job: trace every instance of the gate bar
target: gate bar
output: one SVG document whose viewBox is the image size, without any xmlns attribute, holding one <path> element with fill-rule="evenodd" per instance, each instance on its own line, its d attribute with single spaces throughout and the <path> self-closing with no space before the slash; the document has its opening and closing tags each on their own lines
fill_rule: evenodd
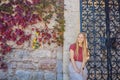
<svg viewBox="0 0 120 80">
<path fill-rule="evenodd" d="M 106 42 L 107 46 L 106 44 L 107 48 L 107 74 L 108 72 L 107 80 L 112 80 L 112 71 L 111 58 L 112 58 L 111 53 L 111 49 L 110 36 L 110 25 L 109 21 L 110 23 L 109 16 L 109 0 L 105 0 L 105 6 L 106 20 L 106 38 L 107 36 Z"/>
</svg>

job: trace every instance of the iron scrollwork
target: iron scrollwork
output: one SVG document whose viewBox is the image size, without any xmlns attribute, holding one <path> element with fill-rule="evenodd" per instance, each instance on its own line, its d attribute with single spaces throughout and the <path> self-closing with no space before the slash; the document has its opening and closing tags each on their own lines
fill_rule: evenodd
<svg viewBox="0 0 120 80">
<path fill-rule="evenodd" d="M 89 62 L 87 63 L 88 73 L 88 80 L 120 80 L 120 60 L 119 56 L 120 56 L 120 20 L 120 0 L 80 0 L 81 4 L 80 8 L 82 12 L 80 13 L 81 17 L 81 31 L 86 32 L 88 37 L 88 42 L 90 53 L 90 57 L 91 55 Z"/>
</svg>

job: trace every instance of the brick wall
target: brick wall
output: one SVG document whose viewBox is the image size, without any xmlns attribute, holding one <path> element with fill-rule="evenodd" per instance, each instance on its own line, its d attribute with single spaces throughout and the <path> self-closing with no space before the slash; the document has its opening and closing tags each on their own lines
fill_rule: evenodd
<svg viewBox="0 0 120 80">
<path fill-rule="evenodd" d="M 1 69 L 0 74 L 0 80 L 62 80 L 62 47 L 55 47 L 52 49 L 53 48 L 49 49 L 45 48 L 38 49 L 33 51 L 27 50 L 16 49 L 11 52 L 13 53 L 9 53 L 5 58 L 7 59 L 5 59 L 8 64 L 8 71 L 2 71 Z"/>
<path fill-rule="evenodd" d="M 13 50 L 13 52 L 8 54 L 6 57 L 6 61 L 8 64 L 8 71 L 4 72 L 5 71 L 0 70 L 0 80 L 69 80 L 68 70 L 69 56 L 69 45 L 75 41 L 77 34 L 80 30 L 80 18 L 79 11 L 80 13 L 79 4 L 79 0 L 58 0 L 58 1 L 62 3 L 63 6 L 63 1 L 64 1 L 65 7 L 64 11 L 65 23 L 64 41 L 64 46 L 48 48 L 43 48 L 35 50 L 19 49 L 20 48 Z"/>
<path fill-rule="evenodd" d="M 61 46 L 56 46 L 54 43 L 50 45 L 51 46 L 45 44 L 42 48 L 35 49 L 29 48 L 29 42 L 26 42 L 24 45 L 20 46 L 14 45 L 14 43 L 9 42 L 9 44 L 13 45 L 13 49 L 14 48 L 12 52 L 6 55 L 5 56 L 5 60 L 3 61 L 7 62 L 8 68 L 8 70 L 4 71 L 5 70 L 0 70 L 0 80 L 63 80 L 63 60 L 62 62 L 63 58 L 62 56 L 63 54 L 63 47 Z M 52 18 L 51 23 L 48 27 L 52 27 L 52 29 L 55 23 L 56 25 L 56 22 L 54 18 Z M 58 5 L 63 5 L 64 1 L 63 3 L 64 0 L 58 0 Z M 38 23 L 33 26 L 41 27 L 39 26 L 43 23 Z M 28 29 L 27 30 L 28 32 L 32 32 Z M 54 17 L 56 17 L 55 15 Z"/>
</svg>

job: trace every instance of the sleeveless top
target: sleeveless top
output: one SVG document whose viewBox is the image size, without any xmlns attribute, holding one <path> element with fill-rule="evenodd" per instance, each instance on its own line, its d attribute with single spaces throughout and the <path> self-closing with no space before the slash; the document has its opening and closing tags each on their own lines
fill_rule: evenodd
<svg viewBox="0 0 120 80">
<path fill-rule="evenodd" d="M 79 47 L 78 51 L 78 55 L 77 56 L 75 51 L 76 49 L 76 44 L 74 43 L 75 44 L 71 44 L 69 50 L 72 49 L 74 52 L 74 59 L 75 61 L 79 61 L 82 62 L 83 61 L 82 52 L 82 47 Z"/>
</svg>

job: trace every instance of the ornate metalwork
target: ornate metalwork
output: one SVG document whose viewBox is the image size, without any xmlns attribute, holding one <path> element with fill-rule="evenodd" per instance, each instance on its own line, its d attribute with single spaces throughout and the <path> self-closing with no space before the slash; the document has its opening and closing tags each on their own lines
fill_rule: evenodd
<svg viewBox="0 0 120 80">
<path fill-rule="evenodd" d="M 81 31 L 85 32 L 87 33 L 88 43 L 90 51 L 90 56 L 91 56 L 89 61 L 87 64 L 88 71 L 89 77 L 88 75 L 88 80 L 120 80 L 120 44 L 120 0 L 80 0 L 80 7 L 81 13 L 80 11 L 81 21 Z"/>
</svg>

